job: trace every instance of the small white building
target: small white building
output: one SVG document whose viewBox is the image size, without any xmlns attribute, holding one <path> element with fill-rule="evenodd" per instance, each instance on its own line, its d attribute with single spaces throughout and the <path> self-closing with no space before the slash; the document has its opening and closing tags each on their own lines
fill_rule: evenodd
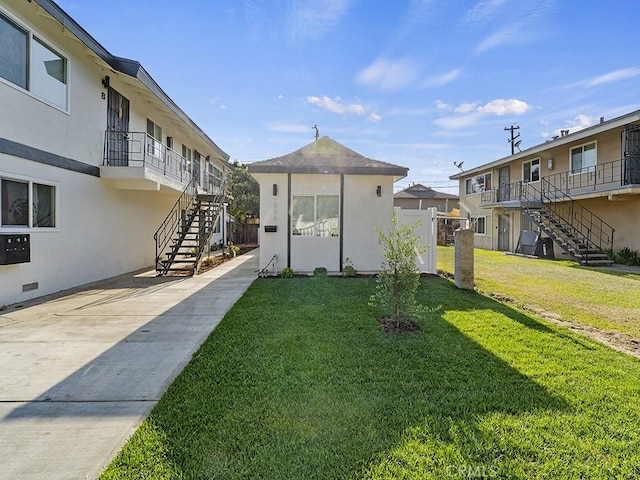
<svg viewBox="0 0 640 480">
<path fill-rule="evenodd" d="M 393 213 L 393 184 L 407 175 L 407 168 L 367 158 L 325 136 L 288 155 L 247 165 L 248 169 L 260 184 L 260 268 L 278 272 L 287 266 L 298 272 L 312 272 L 317 267 L 324 267 L 330 272 L 340 272 L 348 263 L 361 272 L 379 271 L 383 259 L 375 228 L 383 230 L 390 226 Z"/>
<path fill-rule="evenodd" d="M 227 155 L 173 102 L 138 62 L 112 55 L 51 0 L 0 1 L 0 304 L 11 304 L 78 285 L 162 263 L 165 253 L 157 254 L 154 234 L 190 184 L 193 194 L 209 194 L 209 200 L 221 192 L 224 174 L 231 171 Z"/>
</svg>

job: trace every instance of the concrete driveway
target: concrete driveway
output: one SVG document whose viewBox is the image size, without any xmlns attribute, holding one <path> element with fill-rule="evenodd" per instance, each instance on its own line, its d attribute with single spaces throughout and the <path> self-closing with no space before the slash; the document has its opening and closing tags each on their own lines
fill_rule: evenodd
<svg viewBox="0 0 640 480">
<path fill-rule="evenodd" d="M 121 276 L 54 296 L 9 307 L 0 313 L 0 479 L 76 479 L 95 478 L 115 455 L 152 408 L 198 347 L 257 276 L 259 254 L 257 249 L 196 277 L 155 277 L 155 272 Z"/>
</svg>

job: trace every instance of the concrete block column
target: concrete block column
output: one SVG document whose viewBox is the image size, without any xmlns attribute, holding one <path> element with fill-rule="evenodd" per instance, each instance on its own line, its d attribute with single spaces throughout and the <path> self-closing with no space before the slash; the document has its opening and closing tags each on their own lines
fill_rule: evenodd
<svg viewBox="0 0 640 480">
<path fill-rule="evenodd" d="M 474 232 L 470 229 L 457 229 L 454 233 L 455 255 L 455 283 L 458 288 L 474 290 Z"/>
</svg>

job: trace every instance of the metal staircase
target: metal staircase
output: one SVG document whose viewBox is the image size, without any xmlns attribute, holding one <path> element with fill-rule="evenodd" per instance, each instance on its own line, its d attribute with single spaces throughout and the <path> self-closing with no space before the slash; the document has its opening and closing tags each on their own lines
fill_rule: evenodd
<svg viewBox="0 0 640 480">
<path fill-rule="evenodd" d="M 542 178 L 540 191 L 530 183 L 523 184 L 522 195 L 522 203 L 523 211 L 527 213 L 534 222 L 568 254 L 582 265 L 597 266 L 610 266 L 613 262 L 605 252 L 612 249 L 614 229 L 599 217 L 545 179 Z"/>
<path fill-rule="evenodd" d="M 170 274 L 192 275 L 196 272 L 203 255 L 208 249 L 210 240 L 222 211 L 222 204 L 225 198 L 225 177 L 222 182 L 217 194 L 203 194 L 198 192 L 198 186 L 195 175 L 185 188 L 169 213 L 154 235 L 156 246 L 156 271 L 159 276 Z"/>
</svg>

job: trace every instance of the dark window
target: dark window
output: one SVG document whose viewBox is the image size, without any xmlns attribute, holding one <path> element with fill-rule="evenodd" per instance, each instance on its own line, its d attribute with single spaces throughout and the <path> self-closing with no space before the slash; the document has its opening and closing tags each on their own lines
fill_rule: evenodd
<svg viewBox="0 0 640 480">
<path fill-rule="evenodd" d="M 26 90 L 28 87 L 28 33 L 0 14 L 0 76 L 12 83 Z"/>
</svg>

